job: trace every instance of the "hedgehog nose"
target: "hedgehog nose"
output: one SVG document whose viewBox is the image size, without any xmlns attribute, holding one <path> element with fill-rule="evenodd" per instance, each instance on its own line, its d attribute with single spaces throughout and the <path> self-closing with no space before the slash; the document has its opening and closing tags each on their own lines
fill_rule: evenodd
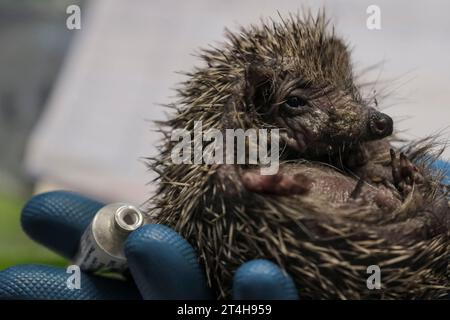
<svg viewBox="0 0 450 320">
<path fill-rule="evenodd" d="M 373 138 L 382 138 L 391 135 L 393 131 L 393 122 L 392 118 L 385 114 L 377 111 L 372 111 L 369 115 L 369 130 Z"/>
</svg>

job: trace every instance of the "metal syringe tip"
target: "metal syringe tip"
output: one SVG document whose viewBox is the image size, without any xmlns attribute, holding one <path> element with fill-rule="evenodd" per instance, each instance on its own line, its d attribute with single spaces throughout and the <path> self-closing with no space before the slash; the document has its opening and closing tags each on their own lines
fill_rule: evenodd
<svg viewBox="0 0 450 320">
<path fill-rule="evenodd" d="M 126 205 L 117 209 L 114 216 L 114 220 L 116 225 L 121 231 L 129 233 L 135 230 L 140 227 L 143 223 L 143 216 L 141 212 L 135 207 L 130 205 Z"/>
</svg>

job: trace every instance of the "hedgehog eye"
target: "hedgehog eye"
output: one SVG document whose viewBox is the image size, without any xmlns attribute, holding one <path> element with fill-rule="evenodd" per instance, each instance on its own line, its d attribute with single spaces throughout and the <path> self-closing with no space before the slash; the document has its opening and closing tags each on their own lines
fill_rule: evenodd
<svg viewBox="0 0 450 320">
<path fill-rule="evenodd" d="M 308 101 L 306 99 L 296 96 L 289 96 L 286 101 L 286 102 L 290 107 L 295 108 L 304 107 L 308 105 Z"/>
</svg>

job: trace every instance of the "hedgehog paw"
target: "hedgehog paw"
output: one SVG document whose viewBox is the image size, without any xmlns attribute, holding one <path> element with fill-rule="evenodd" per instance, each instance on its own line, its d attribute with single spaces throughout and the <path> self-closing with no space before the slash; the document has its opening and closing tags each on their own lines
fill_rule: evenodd
<svg viewBox="0 0 450 320">
<path fill-rule="evenodd" d="M 305 194 L 310 190 L 312 181 L 310 178 L 302 174 L 288 175 L 279 173 L 274 175 L 262 175 L 251 171 L 243 173 L 242 178 L 242 183 L 247 190 L 258 193 L 277 195 L 284 195 Z"/>
<path fill-rule="evenodd" d="M 419 172 L 417 167 L 408 159 L 404 153 L 400 153 L 399 158 L 393 149 L 390 150 L 391 159 L 391 163 L 393 182 L 399 191 L 404 195 L 408 194 L 412 191 L 414 183 L 421 183 L 423 180 L 423 178 Z"/>
</svg>

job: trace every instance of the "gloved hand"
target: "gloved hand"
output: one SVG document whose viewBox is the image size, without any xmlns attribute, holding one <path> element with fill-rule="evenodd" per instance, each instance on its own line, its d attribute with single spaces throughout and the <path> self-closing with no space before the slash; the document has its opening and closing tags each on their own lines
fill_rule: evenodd
<svg viewBox="0 0 450 320">
<path fill-rule="evenodd" d="M 205 275 L 198 261 L 196 253 L 186 240 L 173 230 L 164 225 L 150 224 L 141 227 L 129 235 L 125 245 L 125 251 L 132 279 L 126 281 L 98 276 L 81 272 L 81 289 L 69 289 L 66 284 L 72 273 L 66 273 L 66 269 L 40 265 L 23 265 L 15 266 L 0 272 L 0 299 L 176 299 L 203 299 L 214 298 L 207 285 Z M 35 196 L 25 206 L 22 213 L 22 226 L 26 233 L 33 239 L 69 259 L 73 258 L 78 248 L 80 238 L 95 214 L 104 204 L 70 192 L 56 191 Z M 244 264 L 236 271 L 233 282 L 233 299 L 297 299 L 298 295 L 293 280 L 277 266 L 268 260 L 254 260 Z"/>
</svg>

